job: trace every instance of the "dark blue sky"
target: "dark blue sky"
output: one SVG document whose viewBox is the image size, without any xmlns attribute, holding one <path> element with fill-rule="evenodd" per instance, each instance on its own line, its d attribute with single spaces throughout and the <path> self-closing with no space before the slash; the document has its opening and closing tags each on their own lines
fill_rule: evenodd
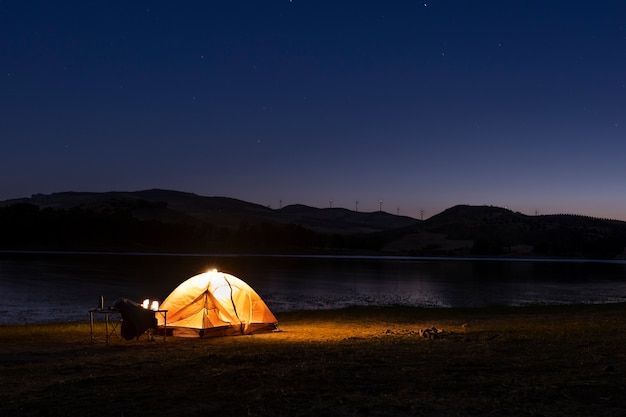
<svg viewBox="0 0 626 417">
<path fill-rule="evenodd" d="M 427 216 L 457 203 L 502 205 L 528 213 L 573 212 L 626 219 L 626 2 L 526 1 L 276 1 L 168 2 L 112 1 L 42 2 L 0 0 L 0 199 L 65 190 L 132 190 L 159 187 L 240 198 L 277 207 L 279 199 L 325 207 L 332 198 L 335 206 L 353 207 L 357 199 L 362 210 L 375 210 L 382 198 L 385 210 L 416 216 L 423 207 Z"/>
</svg>

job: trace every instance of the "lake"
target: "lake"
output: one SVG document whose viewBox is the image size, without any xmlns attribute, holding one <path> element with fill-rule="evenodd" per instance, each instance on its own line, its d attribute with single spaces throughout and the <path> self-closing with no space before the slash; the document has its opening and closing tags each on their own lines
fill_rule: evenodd
<svg viewBox="0 0 626 417">
<path fill-rule="evenodd" d="M 191 276 L 213 268 L 233 274 L 250 284 L 276 313 L 289 310 L 338 308 L 356 305 L 404 305 L 428 307 L 475 307 L 491 305 L 517 306 L 531 304 L 607 303 L 626 301 L 626 261 L 601 261 L 533 260 L 379 257 L 191 255 L 16 253 L 0 253 L 0 324 L 49 322 L 86 319 L 88 309 L 96 306 L 99 295 L 104 295 L 108 306 L 121 296 L 140 301 L 146 298 L 162 300 L 180 283 Z"/>
</svg>

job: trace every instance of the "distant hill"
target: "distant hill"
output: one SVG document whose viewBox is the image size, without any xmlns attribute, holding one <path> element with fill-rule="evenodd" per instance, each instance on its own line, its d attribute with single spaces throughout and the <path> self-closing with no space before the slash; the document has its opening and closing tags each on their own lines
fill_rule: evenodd
<svg viewBox="0 0 626 417">
<path fill-rule="evenodd" d="M 385 244 L 383 250 L 396 253 L 456 255 L 533 256 L 623 258 L 626 245 L 626 222 L 575 215 L 552 215 L 530 216 L 499 207 L 458 205 L 444 211 L 419 224 L 385 233 Z"/>
<path fill-rule="evenodd" d="M 140 220 L 154 220 L 171 224 L 180 224 L 197 225 L 207 222 L 220 227 L 237 228 L 243 223 L 252 225 L 266 223 L 299 225 L 318 232 L 343 234 L 368 233 L 415 225 L 419 220 L 404 216 L 399 216 L 383 212 L 363 213 L 340 208 L 327 208 L 321 209 L 303 205 L 292 205 L 279 209 L 271 209 L 261 205 L 225 197 L 207 197 L 190 193 L 167 190 L 154 189 L 145 191 L 96 193 L 86 192 L 65 192 L 46 195 L 37 193 L 31 197 L 0 202 L 0 207 L 19 203 L 36 205 L 40 208 L 50 208 L 60 210 L 81 209 L 104 213 L 127 211 Z"/>
<path fill-rule="evenodd" d="M 573 215 L 553 215 L 529 216 L 500 207 L 457 205 L 423 221 L 382 212 L 361 213 L 341 208 L 316 208 L 303 205 L 291 205 L 278 209 L 225 197 L 208 197 L 170 190 L 146 190 L 134 192 L 109 192 L 105 193 L 65 192 L 0 202 L 0 249 L 111 250 L 203 252 L 244 252 L 353 253 L 434 256 L 498 256 L 531 257 L 625 258 L 626 222 Z"/>
</svg>

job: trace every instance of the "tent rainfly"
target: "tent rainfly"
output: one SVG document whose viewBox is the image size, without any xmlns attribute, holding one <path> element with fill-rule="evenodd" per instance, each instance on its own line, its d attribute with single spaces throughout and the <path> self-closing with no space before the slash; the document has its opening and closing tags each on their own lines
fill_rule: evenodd
<svg viewBox="0 0 626 417">
<path fill-rule="evenodd" d="M 167 317 L 167 328 L 173 328 L 173 335 L 192 337 L 245 334 L 274 330 L 277 324 L 277 320 L 259 295 L 248 285 L 243 281 L 231 275 L 213 270 L 190 278 L 181 284 L 165 299 L 160 308 L 168 310 Z M 159 314 L 158 321 L 159 326 L 164 326 L 164 318 Z"/>
</svg>

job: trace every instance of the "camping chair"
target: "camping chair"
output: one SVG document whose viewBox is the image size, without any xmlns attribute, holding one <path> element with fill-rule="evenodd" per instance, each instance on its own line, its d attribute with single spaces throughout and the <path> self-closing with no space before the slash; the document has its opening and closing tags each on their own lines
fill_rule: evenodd
<svg viewBox="0 0 626 417">
<path fill-rule="evenodd" d="M 122 316 L 121 335 L 124 339 L 129 340 L 139 337 L 148 331 L 155 330 L 157 329 L 157 320 L 155 316 L 156 312 L 144 308 L 139 304 L 127 299 L 123 298 L 116 301 L 115 306 Z M 153 333 L 149 333 L 151 338 L 152 334 Z"/>
</svg>

